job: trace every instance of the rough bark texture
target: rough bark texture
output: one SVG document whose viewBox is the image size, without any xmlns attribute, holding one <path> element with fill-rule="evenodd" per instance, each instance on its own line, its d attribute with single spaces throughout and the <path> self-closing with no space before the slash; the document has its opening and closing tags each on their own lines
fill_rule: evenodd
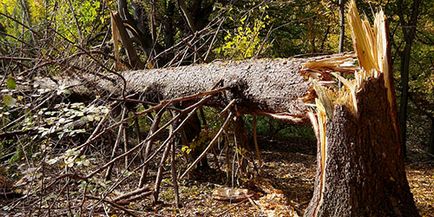
<svg viewBox="0 0 434 217">
<path fill-rule="evenodd" d="M 218 104 L 225 105 L 232 99 L 237 99 L 237 105 L 241 112 L 250 113 L 283 113 L 296 119 L 305 120 L 305 113 L 307 108 L 302 99 L 307 94 L 310 84 L 300 73 L 303 63 L 309 59 L 283 59 L 273 60 L 267 59 L 238 62 L 224 63 L 219 62 L 200 65 L 161 69 L 134 71 L 126 72 L 122 74 L 126 81 L 126 95 L 135 94 L 137 99 L 157 102 L 198 93 L 210 90 L 217 82 L 222 81 L 224 86 L 232 87 L 226 94 L 228 98 L 220 98 L 211 102 Z M 111 81 L 92 75 L 87 75 L 79 79 L 59 79 L 58 85 L 47 79 L 38 82 L 42 87 L 53 88 L 62 84 L 66 86 L 78 85 L 72 88 L 72 92 L 88 95 L 103 95 L 105 91 L 114 96 L 120 97 L 122 91 L 123 83 L 119 76 L 111 76 Z M 87 84 L 83 85 L 84 80 Z"/>
<path fill-rule="evenodd" d="M 314 195 L 306 211 L 305 216 L 399 216 L 407 217 L 419 216 L 410 191 L 406 177 L 402 154 L 398 137 L 395 133 L 389 111 L 383 77 L 368 81 L 363 88 L 357 95 L 357 101 L 359 117 L 355 116 L 345 105 L 335 105 L 333 117 L 327 121 L 326 128 L 327 145 L 326 150 L 325 180 L 321 181 L 321 167 L 318 163 L 317 176 L 315 183 Z M 318 162 L 322 159 L 318 153 Z"/>
<path fill-rule="evenodd" d="M 372 79 L 364 84 L 362 90 L 357 93 L 358 117 L 344 105 L 335 105 L 333 117 L 328 120 L 326 127 L 327 146 L 326 148 L 325 179 L 322 181 L 322 169 L 319 163 L 313 198 L 304 216 L 418 216 L 406 177 L 399 139 L 392 123 L 387 94 L 382 73 L 378 79 Z M 218 81 L 231 88 L 225 94 L 213 99 L 213 105 L 223 106 L 233 99 L 237 101 L 237 109 L 245 113 L 270 113 L 302 120 L 306 119 L 307 106 L 302 99 L 310 96 L 311 84 L 300 72 L 303 64 L 310 59 L 265 60 L 239 62 L 210 64 L 163 69 L 125 72 L 123 76 L 126 82 L 125 97 L 133 93 L 135 99 L 157 102 L 199 93 L 210 90 Z M 86 76 L 79 79 L 63 79 L 58 82 L 66 86 L 73 85 L 72 92 L 77 93 L 103 95 L 109 93 L 116 97 L 121 98 L 123 80 L 115 76 L 110 79 L 102 79 L 96 76 Z M 46 79 L 38 83 L 42 86 L 48 88 L 58 85 Z M 321 162 L 321 153 L 319 153 L 317 162 Z M 83 86 L 83 81 L 88 82 Z"/>
</svg>

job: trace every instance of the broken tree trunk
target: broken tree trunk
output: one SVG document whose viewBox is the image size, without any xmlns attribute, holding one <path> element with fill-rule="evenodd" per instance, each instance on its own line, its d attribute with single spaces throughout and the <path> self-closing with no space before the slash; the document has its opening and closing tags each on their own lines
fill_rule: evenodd
<svg viewBox="0 0 434 217">
<path fill-rule="evenodd" d="M 318 163 L 314 194 L 304 216 L 419 216 L 411 194 L 405 172 L 403 158 L 400 148 L 400 139 L 397 121 L 395 97 L 393 90 L 392 76 L 390 68 L 390 54 L 388 44 L 388 34 L 386 21 L 382 10 L 376 16 L 373 28 L 366 19 L 362 21 L 352 0 L 348 17 L 349 23 L 352 28 L 353 45 L 357 53 L 361 69 L 355 73 L 355 80 L 348 80 L 336 74 L 346 87 L 338 92 L 319 87 L 315 88 L 319 97 L 316 102 L 317 108 L 316 116 L 312 112 L 310 116 L 317 134 L 319 143 L 318 150 Z"/>
<path fill-rule="evenodd" d="M 227 88 L 226 96 L 222 96 L 209 101 L 207 105 L 216 106 L 222 108 L 234 98 L 239 112 L 243 113 L 268 115 L 291 122 L 305 122 L 307 107 L 303 101 L 309 97 L 311 82 L 306 79 L 306 75 L 300 73 L 304 62 L 327 58 L 331 56 L 322 56 L 324 57 L 306 58 L 249 60 L 240 62 L 225 63 L 221 62 L 208 64 L 170 68 L 123 72 L 122 77 L 114 75 L 106 79 L 96 75 L 83 75 L 73 78 L 61 78 L 56 82 L 46 78 L 36 81 L 40 88 L 55 89 L 59 87 L 69 87 L 70 92 L 76 95 L 75 98 L 84 99 L 98 96 L 110 95 L 119 99 L 139 103 L 137 100 L 158 103 L 162 101 L 197 94 L 209 90 L 218 83 Z M 333 57 L 344 60 L 354 55 L 334 55 Z M 122 98 L 125 83 L 125 92 L 126 99 Z M 341 69 L 346 73 L 350 69 Z M 197 96 L 191 100 L 197 100 Z"/>
<path fill-rule="evenodd" d="M 368 80 L 363 89 L 356 94 L 359 117 L 345 105 L 336 105 L 333 110 L 333 117 L 326 121 L 325 130 L 326 143 L 324 147 L 324 155 L 320 149 L 317 159 L 319 163 L 315 185 L 314 195 L 304 216 L 418 216 L 407 181 L 397 135 L 393 126 L 393 121 L 389 114 L 390 110 L 387 97 L 387 91 L 384 86 L 383 75 L 375 79 Z"/>
<path fill-rule="evenodd" d="M 88 75 L 77 78 L 63 79 L 59 81 L 61 86 L 70 86 L 71 91 L 79 95 L 88 96 L 110 94 L 117 100 L 139 103 L 149 102 L 153 105 L 167 101 L 175 101 L 181 97 L 183 104 L 187 98 L 193 103 L 208 93 L 218 82 L 221 87 L 206 104 L 222 108 L 234 102 L 237 107 L 237 113 L 264 114 L 294 122 L 303 122 L 309 116 L 318 139 L 318 165 L 313 197 L 304 216 L 418 216 L 405 174 L 403 159 L 400 149 L 399 129 L 396 116 L 396 102 L 390 65 L 390 54 L 386 21 L 382 12 L 378 13 L 373 27 L 365 20 L 360 19 L 353 0 L 350 7 L 348 18 L 352 33 L 353 43 L 360 67 L 349 66 L 348 61 L 353 55 L 337 55 L 326 57 L 280 60 L 251 60 L 242 62 L 220 63 L 173 68 L 126 72 L 122 74 L 123 78 L 114 75 L 105 80 L 95 75 Z M 38 83 L 43 87 L 53 89 L 59 85 L 46 78 Z M 333 78 L 340 80 L 344 86 L 340 89 Z M 332 72 L 350 73 L 346 78 Z M 233 116 L 229 113 L 227 121 Z"/>
</svg>

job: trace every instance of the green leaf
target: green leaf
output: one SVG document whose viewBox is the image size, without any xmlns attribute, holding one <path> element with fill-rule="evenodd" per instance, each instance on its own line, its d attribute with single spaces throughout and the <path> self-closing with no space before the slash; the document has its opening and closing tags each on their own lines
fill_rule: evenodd
<svg viewBox="0 0 434 217">
<path fill-rule="evenodd" d="M 3 97 L 3 101 L 4 105 L 8 107 L 12 107 L 15 106 L 17 100 L 10 95 L 4 95 Z"/>
<path fill-rule="evenodd" d="M 244 23 L 247 18 L 247 16 L 245 16 L 241 18 L 240 23 L 243 24 L 244 24 Z"/>
<path fill-rule="evenodd" d="M 8 76 L 8 79 L 6 81 L 6 85 L 8 89 L 12 89 L 10 90 L 16 89 L 16 83 L 15 79 L 11 76 Z"/>
</svg>

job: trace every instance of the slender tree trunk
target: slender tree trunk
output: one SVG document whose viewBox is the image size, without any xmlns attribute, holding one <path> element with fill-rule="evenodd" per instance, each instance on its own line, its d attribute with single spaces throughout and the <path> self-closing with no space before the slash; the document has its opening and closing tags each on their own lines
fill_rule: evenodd
<svg viewBox="0 0 434 217">
<path fill-rule="evenodd" d="M 408 109 L 409 87 L 409 69 L 411 50 L 411 43 L 410 43 L 405 46 L 404 50 L 401 55 L 401 96 L 400 100 L 399 119 L 401 134 L 402 147 L 401 148 L 403 156 L 405 157 L 407 152 L 406 148 L 406 144 L 407 136 L 406 137 L 407 129 L 407 125 Z"/>
<path fill-rule="evenodd" d="M 404 9 L 404 0 L 399 0 L 397 4 L 398 6 L 398 14 L 400 18 L 401 26 L 403 32 L 405 43 L 404 49 L 401 54 L 401 94 L 400 103 L 399 118 L 399 122 L 401 133 L 401 150 L 405 158 L 406 154 L 406 144 L 407 136 L 406 138 L 407 126 L 408 107 L 409 87 L 409 71 L 411 52 L 412 44 L 414 40 L 416 33 L 416 27 L 419 15 L 421 0 L 413 0 L 413 3 L 411 7 L 411 11 L 409 15 L 409 19 L 410 20 L 406 21 L 403 13 Z"/>
<path fill-rule="evenodd" d="M 340 25 L 340 31 L 339 48 L 339 53 L 340 53 L 344 52 L 344 48 L 345 34 L 345 0 L 339 0 L 339 7 Z"/>
</svg>

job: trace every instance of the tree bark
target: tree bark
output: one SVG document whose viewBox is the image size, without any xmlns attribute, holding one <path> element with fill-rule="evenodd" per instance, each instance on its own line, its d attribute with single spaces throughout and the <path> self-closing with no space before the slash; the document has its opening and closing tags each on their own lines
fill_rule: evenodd
<svg viewBox="0 0 434 217">
<path fill-rule="evenodd" d="M 413 216 L 419 216 L 409 188 L 405 173 L 403 159 L 399 144 L 399 139 L 393 127 L 388 102 L 387 95 L 382 75 L 377 79 L 368 80 L 364 87 L 356 96 L 359 118 L 349 108 L 343 105 L 335 105 L 332 118 L 326 122 L 326 134 L 327 142 L 325 154 L 325 170 L 321 168 L 321 154 L 318 148 L 318 166 L 313 197 L 306 211 L 305 216 Z"/>
<path fill-rule="evenodd" d="M 304 216 L 419 216 L 409 188 L 405 172 L 396 111 L 396 101 L 390 64 L 390 52 L 386 19 L 382 10 L 376 15 L 373 28 L 366 19 L 361 20 L 353 0 L 351 6 L 348 13 L 349 25 L 352 29 L 353 45 L 356 51 L 360 66 L 346 69 L 343 65 L 353 55 L 340 55 L 302 59 L 252 60 L 241 62 L 217 63 L 173 68 L 125 72 L 120 76 L 110 76 L 107 80 L 95 75 L 86 75 L 79 78 L 61 78 L 57 84 L 48 79 L 41 79 L 38 84 L 44 88 L 55 89 L 58 85 L 71 87 L 73 93 L 89 97 L 106 94 L 121 100 L 139 103 L 145 101 L 156 102 L 203 93 L 210 90 L 218 83 L 222 84 L 226 92 L 214 97 L 207 105 L 222 107 L 235 100 L 236 108 L 235 116 L 245 113 L 264 114 L 294 122 L 304 122 L 309 115 L 318 139 L 318 164 L 313 197 Z M 344 88 L 336 87 L 336 82 L 330 82 L 333 78 L 330 72 L 349 72 L 354 74 L 354 80 L 348 80 L 337 74 L 332 75 L 343 82 Z M 314 99 L 316 104 L 316 115 L 309 109 Z M 205 156 L 206 152 L 202 152 L 201 157 Z"/>
<path fill-rule="evenodd" d="M 355 79 L 351 81 L 339 76 L 336 77 L 346 86 L 338 92 L 317 87 L 316 113 L 311 113 L 310 118 L 313 124 L 318 140 L 318 152 L 317 156 L 318 164 L 313 197 L 306 211 L 304 216 L 403 216 L 419 216 L 406 177 L 396 111 L 396 99 L 394 91 L 388 34 L 388 26 L 383 11 L 376 13 L 373 27 L 366 19 L 361 20 L 354 1 L 351 0 L 348 14 L 349 24 L 352 30 L 353 44 L 361 68 L 355 72 Z"/>
<path fill-rule="evenodd" d="M 313 197 L 304 216 L 419 216 L 410 192 L 404 169 L 403 157 L 400 151 L 399 133 L 394 124 L 396 120 L 392 111 L 388 93 L 382 74 L 377 77 L 364 82 L 360 91 L 356 92 L 356 112 L 345 103 L 331 107 L 333 111 L 326 123 L 326 137 L 325 156 L 319 144 L 318 159 L 318 168 Z M 240 113 L 270 114 L 294 122 L 302 122 L 306 120 L 306 114 L 309 110 L 304 100 L 310 99 L 313 84 L 305 76 L 313 76 L 307 71 L 315 65 L 325 72 L 332 67 L 324 66 L 324 56 L 310 59 L 251 60 L 242 62 L 219 63 L 163 69 L 123 72 L 123 80 L 115 75 L 106 80 L 94 75 L 89 75 L 78 78 L 64 78 L 55 83 L 45 78 L 38 82 L 41 87 L 54 89 L 58 86 L 73 86 L 71 91 L 76 94 L 92 97 L 99 95 L 111 94 L 121 100 L 126 98 L 121 98 L 125 81 L 125 97 L 134 94 L 136 98 L 128 97 L 129 100 L 158 102 L 199 93 L 209 90 L 219 81 L 229 88 L 224 96 L 215 97 L 209 105 L 220 107 L 235 99 Z M 343 57 L 336 55 L 331 58 Z"/>
<path fill-rule="evenodd" d="M 399 120 L 401 132 L 401 137 L 402 145 L 401 149 L 404 156 L 405 158 L 406 154 L 406 147 L 407 135 L 406 137 L 407 131 L 407 125 L 408 109 L 409 87 L 409 69 L 411 50 L 411 43 L 409 44 L 406 43 L 404 50 L 401 55 L 401 95 L 400 99 Z"/>
<path fill-rule="evenodd" d="M 399 121 L 401 132 L 401 149 L 405 158 L 406 154 L 406 144 L 407 136 L 406 138 L 407 128 L 408 105 L 409 91 L 409 75 L 410 63 L 412 44 L 416 35 L 416 27 L 419 15 L 421 0 L 414 0 L 411 9 L 411 13 L 408 22 L 405 21 L 404 12 L 403 6 L 405 5 L 404 1 L 400 0 L 398 3 L 398 14 L 400 18 L 401 26 L 403 32 L 405 43 L 404 49 L 401 54 L 401 64 L 400 68 L 401 72 L 401 96 L 399 114 Z"/>
<path fill-rule="evenodd" d="M 319 145 L 318 158 L 318 168 L 313 197 L 304 216 L 419 216 L 410 192 L 404 169 L 403 157 L 400 151 L 399 133 L 395 127 L 391 106 L 384 80 L 382 74 L 377 78 L 371 78 L 363 84 L 361 90 L 356 93 L 356 113 L 345 104 L 333 106 L 332 115 L 326 123 L 326 140 L 325 159 Z M 126 82 L 125 95 L 135 94 L 135 100 L 157 102 L 190 95 L 206 91 L 219 82 L 228 87 L 226 97 L 222 96 L 213 99 L 210 105 L 220 107 L 235 99 L 237 103 L 237 107 L 241 113 L 269 114 L 295 122 L 302 122 L 306 120 L 306 113 L 310 110 L 303 100 L 310 97 L 313 84 L 304 77 L 306 70 L 301 68 L 310 66 L 307 61 L 322 61 L 324 56 L 311 59 L 252 60 L 242 62 L 220 63 L 172 68 L 125 72 L 123 76 Z M 89 75 L 79 78 L 64 78 L 57 84 L 45 79 L 39 80 L 39 85 L 45 88 L 56 88 L 59 84 L 64 86 L 77 85 L 71 88 L 73 93 L 90 97 L 109 93 L 120 98 L 123 91 L 122 79 L 113 75 L 107 80 L 94 75 Z M 324 160 L 325 164 L 320 163 Z"/>
<path fill-rule="evenodd" d="M 339 7 L 340 25 L 340 30 L 339 47 L 339 53 L 340 53 L 344 52 L 344 48 L 345 34 L 345 0 L 339 0 Z"/>
<path fill-rule="evenodd" d="M 230 88 L 225 95 L 209 101 L 210 106 L 224 107 L 232 99 L 237 99 L 237 106 L 240 113 L 248 113 L 269 114 L 293 122 L 303 122 L 307 120 L 306 115 L 307 107 L 302 98 L 310 95 L 310 82 L 300 73 L 303 63 L 310 60 L 326 58 L 330 56 L 322 57 L 301 59 L 301 58 L 270 60 L 272 59 L 250 60 L 241 62 L 221 63 L 215 63 L 191 66 L 161 69 L 133 71 L 121 73 L 124 79 L 114 75 L 104 79 L 96 75 L 84 75 L 73 78 L 57 78 L 57 83 L 49 79 L 38 79 L 37 83 L 40 88 L 56 89 L 60 86 L 71 86 L 70 91 L 80 99 L 92 98 L 110 93 L 114 97 L 121 97 L 125 81 L 125 95 L 135 94 L 128 99 L 136 99 L 157 103 L 161 101 L 195 94 L 209 90 L 218 82 Z"/>
</svg>

